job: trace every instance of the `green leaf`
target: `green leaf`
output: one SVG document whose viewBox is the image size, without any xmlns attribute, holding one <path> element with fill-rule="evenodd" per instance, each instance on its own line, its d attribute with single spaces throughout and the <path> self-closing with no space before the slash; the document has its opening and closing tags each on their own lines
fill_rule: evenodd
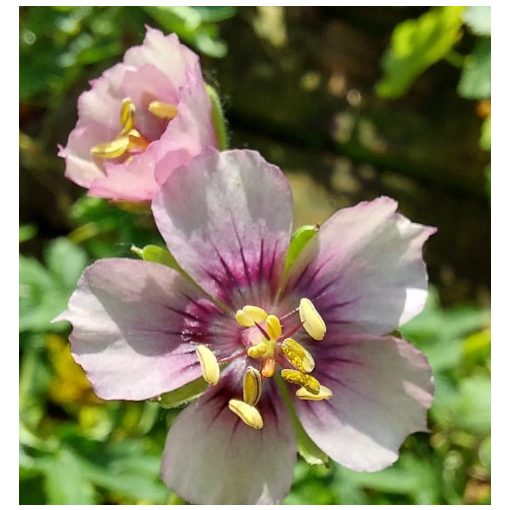
<svg viewBox="0 0 510 510">
<path fill-rule="evenodd" d="M 305 247 L 315 236 L 319 230 L 320 226 L 318 225 L 306 225 L 298 228 L 293 234 L 290 243 L 285 264 L 285 272 L 289 271 L 294 264 Z"/>
<path fill-rule="evenodd" d="M 458 87 L 458 93 L 463 97 L 469 99 L 486 99 L 491 97 L 491 41 L 487 38 L 482 38 L 477 43 L 472 54 L 466 58 L 460 81 Z"/>
<path fill-rule="evenodd" d="M 29 240 L 33 238 L 37 233 L 37 226 L 32 224 L 28 224 L 24 225 L 20 225 L 19 228 L 19 242 L 21 243 Z"/>
<path fill-rule="evenodd" d="M 48 268 L 53 274 L 62 283 L 64 287 L 72 291 L 76 284 L 87 263 L 87 255 L 83 249 L 70 241 L 66 238 L 58 238 L 49 245 L 45 253 L 45 260 Z"/>
<path fill-rule="evenodd" d="M 454 408 L 454 413 L 456 424 L 460 427 L 470 432 L 482 434 L 490 432 L 491 416 L 491 382 L 489 376 L 477 375 L 470 378 L 462 380 L 459 387 L 460 397 Z"/>
<path fill-rule="evenodd" d="M 45 486 L 45 490 L 49 504 L 62 505 L 74 504 L 79 505 L 95 504 L 95 491 L 93 485 L 87 480 L 79 463 L 74 455 L 70 451 L 62 450 L 54 457 L 47 459 Z"/>
<path fill-rule="evenodd" d="M 480 147 L 484 150 L 489 151 L 491 148 L 491 116 L 487 117 L 482 125 L 481 131 L 480 142 Z"/>
<path fill-rule="evenodd" d="M 165 393 L 155 400 L 160 406 L 167 409 L 182 406 L 197 398 L 207 389 L 208 385 L 206 381 L 201 377 L 173 391 Z"/>
<path fill-rule="evenodd" d="M 470 6 L 465 9 L 463 20 L 475 35 L 487 36 L 491 36 L 491 8 L 488 6 Z"/>
<path fill-rule="evenodd" d="M 376 92 L 380 97 L 389 98 L 397 98 L 404 94 L 412 84 L 415 78 L 433 64 L 446 56 L 461 36 L 462 16 L 464 7 L 454 6 L 432 8 L 416 20 L 407 20 L 397 26 L 393 32 L 390 49 L 383 55 L 382 64 L 384 73 L 383 77 L 376 85 Z"/>
</svg>

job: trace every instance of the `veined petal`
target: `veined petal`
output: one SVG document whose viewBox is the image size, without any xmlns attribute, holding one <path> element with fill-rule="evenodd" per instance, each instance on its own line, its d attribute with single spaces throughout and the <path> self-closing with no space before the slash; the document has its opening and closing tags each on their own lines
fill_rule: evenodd
<svg viewBox="0 0 510 510">
<path fill-rule="evenodd" d="M 413 432 L 426 430 L 426 413 L 432 402 L 433 382 L 431 369 L 425 357 L 409 343 L 392 337 L 378 337 L 358 335 L 343 338 L 329 344 L 324 342 L 314 349 L 317 365 L 314 375 L 333 393 L 329 400 L 317 401 L 295 400 L 296 411 L 304 428 L 314 442 L 338 463 L 357 471 L 378 471 L 390 465 L 398 459 L 398 451 L 405 437 Z"/>
<path fill-rule="evenodd" d="M 277 287 L 290 237 L 292 219 L 292 201 L 288 182 L 278 168 L 268 163 L 256 152 L 244 150 L 215 152 L 195 158 L 188 166 L 175 170 L 169 177 L 153 203 L 153 213 L 159 229 L 176 260 L 206 291 L 233 306 L 243 307 L 246 303 L 264 307 L 260 293 L 262 283 L 266 286 L 265 292 L 268 299 Z"/>
<path fill-rule="evenodd" d="M 370 202 L 363 202 L 354 207 L 342 209 L 325 222 L 313 240 L 309 243 L 292 269 L 287 289 L 295 295 L 296 304 L 301 296 L 311 300 L 327 326 L 325 341 L 339 334 L 354 333 L 387 334 L 412 318 L 422 310 L 427 296 L 427 274 L 422 255 L 423 243 L 436 229 L 413 223 L 396 212 L 397 204 L 393 199 L 382 197 Z"/>
<path fill-rule="evenodd" d="M 141 400 L 173 390 L 201 376 L 201 371 L 195 348 L 199 342 L 209 346 L 219 358 L 227 352 L 232 353 L 232 347 L 224 349 L 230 335 L 226 321 L 223 329 L 221 321 L 222 314 L 205 296 L 176 272 L 164 265 L 143 261 L 124 259 L 102 259 L 86 269 L 79 281 L 77 289 L 71 297 L 68 309 L 58 319 L 72 322 L 73 329 L 70 339 L 74 358 L 84 368 L 98 395 L 105 399 Z"/>
<path fill-rule="evenodd" d="M 291 423 L 287 411 L 279 399 L 274 381 L 267 381 L 260 402 L 256 405 L 264 419 L 264 428 L 257 430 L 246 425 L 228 407 L 229 398 L 239 398 L 242 390 L 242 377 L 244 362 L 233 363 L 222 375 L 218 386 L 210 388 L 197 402 L 190 405 L 177 417 L 168 434 L 160 475 L 169 488 L 187 501 L 194 504 L 278 504 L 290 489 L 296 455 L 296 447 Z"/>
</svg>

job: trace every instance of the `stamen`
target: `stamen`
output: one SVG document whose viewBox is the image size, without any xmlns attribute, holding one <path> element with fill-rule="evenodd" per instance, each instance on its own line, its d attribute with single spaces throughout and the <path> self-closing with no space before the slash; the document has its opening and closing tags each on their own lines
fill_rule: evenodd
<svg viewBox="0 0 510 510">
<path fill-rule="evenodd" d="M 301 372 L 306 373 L 312 372 L 315 367 L 314 359 L 308 351 L 292 338 L 287 338 L 281 345 L 282 350 L 288 360 L 295 368 Z"/>
<path fill-rule="evenodd" d="M 171 120 L 176 117 L 178 113 L 178 109 L 176 105 L 171 104 L 159 101 L 152 101 L 148 106 L 149 112 L 158 117 L 164 119 Z"/>
<path fill-rule="evenodd" d="M 113 159 L 117 158 L 121 156 L 128 150 L 130 141 L 128 136 L 121 136 L 108 143 L 102 143 L 92 147 L 90 151 L 92 155 L 98 158 L 105 159 Z"/>
<path fill-rule="evenodd" d="M 270 338 L 275 340 L 279 338 L 282 332 L 282 328 L 280 320 L 274 315 L 267 315 L 266 321 L 267 333 L 269 334 Z"/>
<path fill-rule="evenodd" d="M 236 311 L 236 319 L 238 323 L 242 326 L 246 327 L 250 327 L 255 325 L 255 323 L 265 321 L 268 315 L 262 308 L 250 305 L 246 305 L 240 310 Z"/>
<path fill-rule="evenodd" d="M 252 346 L 248 348 L 247 352 L 248 356 L 252 357 L 253 358 L 260 358 L 265 356 L 268 352 L 268 347 L 266 342 L 262 342 L 260 343 Z"/>
<path fill-rule="evenodd" d="M 122 127 L 121 135 L 125 135 L 129 133 L 134 127 L 135 121 L 135 106 L 133 101 L 129 98 L 125 98 L 122 103 L 120 117 L 120 123 Z"/>
<path fill-rule="evenodd" d="M 263 377 L 269 378 L 273 376 L 275 372 L 276 364 L 275 359 L 273 358 L 266 358 L 263 362 L 261 373 Z"/>
<path fill-rule="evenodd" d="M 292 384 L 298 384 L 304 387 L 311 393 L 317 395 L 320 391 L 320 385 L 319 381 L 312 376 L 308 374 L 304 374 L 296 370 L 288 369 L 284 369 L 281 371 L 281 375 L 284 380 Z"/>
<path fill-rule="evenodd" d="M 212 385 L 216 385 L 219 380 L 220 370 L 218 362 L 216 357 L 210 349 L 204 345 L 199 345 L 196 350 L 197 355 L 201 366 L 202 371 L 202 375 L 204 379 L 208 384 Z"/>
<path fill-rule="evenodd" d="M 259 402 L 262 390 L 261 376 L 259 371 L 252 367 L 248 367 L 244 375 L 243 382 L 243 400 L 248 404 L 254 406 Z"/>
<path fill-rule="evenodd" d="M 149 144 L 149 141 L 135 129 L 131 129 L 128 134 L 129 142 L 129 149 L 132 150 L 142 151 L 146 149 Z"/>
<path fill-rule="evenodd" d="M 326 331 L 326 326 L 322 318 L 311 301 L 305 297 L 300 300 L 299 311 L 299 316 L 304 328 L 311 338 L 317 340 L 321 340 L 324 338 Z"/>
<path fill-rule="evenodd" d="M 311 393 L 304 387 L 299 388 L 296 392 L 296 395 L 299 399 L 304 400 L 320 401 L 321 400 L 329 400 L 332 395 L 332 391 L 328 388 L 320 384 L 320 389 L 318 394 Z"/>
<path fill-rule="evenodd" d="M 247 425 L 255 429 L 262 429 L 263 425 L 263 420 L 261 415 L 259 411 L 253 406 L 247 403 L 240 400 L 235 399 L 231 399 L 228 404 L 228 409 L 235 414 Z"/>
</svg>

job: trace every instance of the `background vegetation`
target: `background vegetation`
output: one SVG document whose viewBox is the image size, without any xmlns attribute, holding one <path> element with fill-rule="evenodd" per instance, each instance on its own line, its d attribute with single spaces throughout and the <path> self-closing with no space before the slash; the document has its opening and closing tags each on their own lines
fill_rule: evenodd
<svg viewBox="0 0 510 510">
<path fill-rule="evenodd" d="M 337 208 L 385 193 L 398 199 L 401 211 L 415 221 L 440 227 L 439 232 L 428 244 L 426 254 L 432 289 L 426 312 L 404 327 L 401 334 L 426 353 L 435 373 L 436 397 L 429 419 L 430 434 L 415 434 L 406 441 L 396 465 L 374 475 L 355 473 L 333 464 L 329 467 L 297 463 L 293 488 L 285 504 L 430 504 L 489 503 L 490 499 L 490 332 L 489 292 L 490 8 L 361 8 L 303 8 L 27 7 L 20 10 L 20 440 L 20 503 L 83 503 L 183 503 L 167 491 L 157 475 L 164 439 L 175 414 L 150 403 L 105 402 L 98 399 L 69 353 L 66 324 L 49 324 L 64 308 L 83 268 L 98 257 L 131 256 L 130 245 L 162 244 L 150 217 L 123 210 L 102 200 L 86 197 L 84 191 L 63 177 L 64 162 L 56 156 L 58 142 L 64 145 L 76 119 L 76 100 L 89 81 L 118 60 L 129 46 L 142 43 L 145 23 L 175 33 L 201 55 L 208 82 L 219 88 L 232 134 L 232 146 L 255 148 L 284 169 L 294 189 L 297 225 L 324 221 Z"/>
</svg>

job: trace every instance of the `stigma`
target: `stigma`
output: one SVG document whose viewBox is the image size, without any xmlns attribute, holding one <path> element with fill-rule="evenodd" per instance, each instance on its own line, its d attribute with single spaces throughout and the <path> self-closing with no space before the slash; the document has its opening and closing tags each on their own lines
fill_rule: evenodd
<svg viewBox="0 0 510 510">
<path fill-rule="evenodd" d="M 285 382 L 299 386 L 295 394 L 298 399 L 314 401 L 326 400 L 332 397 L 332 391 L 323 385 L 311 374 L 315 368 L 315 361 L 309 351 L 292 337 L 301 326 L 312 340 L 319 341 L 323 340 L 327 330 L 325 322 L 309 298 L 302 298 L 297 309 L 291 313 L 299 313 L 300 326 L 290 331 L 286 332 L 279 317 L 257 306 L 247 305 L 237 311 L 234 317 L 239 326 L 248 329 L 249 344 L 246 349 L 246 356 L 251 362 L 244 373 L 242 399 L 230 399 L 228 408 L 250 427 L 260 430 L 263 426 L 263 420 L 257 406 L 262 394 L 264 379 L 273 377 L 280 367 L 279 375 Z"/>
</svg>

